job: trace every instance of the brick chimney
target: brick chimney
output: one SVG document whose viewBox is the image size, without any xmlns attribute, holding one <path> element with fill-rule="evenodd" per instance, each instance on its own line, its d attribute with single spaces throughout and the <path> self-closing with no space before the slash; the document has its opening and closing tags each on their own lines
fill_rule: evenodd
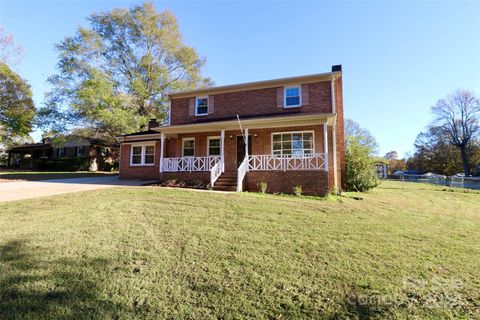
<svg viewBox="0 0 480 320">
<path fill-rule="evenodd" d="M 151 119 L 148 124 L 148 129 L 150 130 L 155 127 L 158 127 L 159 125 L 158 121 L 155 119 Z"/>
</svg>

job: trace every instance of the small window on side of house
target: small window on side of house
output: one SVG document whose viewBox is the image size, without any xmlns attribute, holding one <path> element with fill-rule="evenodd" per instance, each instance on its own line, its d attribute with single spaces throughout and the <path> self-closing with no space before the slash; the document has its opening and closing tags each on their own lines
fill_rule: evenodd
<svg viewBox="0 0 480 320">
<path fill-rule="evenodd" d="M 133 146 L 132 149 L 132 155 L 131 164 L 136 165 L 140 165 L 142 161 L 142 146 Z"/>
<path fill-rule="evenodd" d="M 185 138 L 184 140 L 183 138 L 182 155 L 184 157 L 193 157 L 194 155 L 195 144 L 195 140 L 192 138 Z"/>
<path fill-rule="evenodd" d="M 220 156 L 221 152 L 220 142 L 220 138 L 218 137 L 209 137 L 208 140 L 208 156 Z"/>
<path fill-rule="evenodd" d="M 195 100 L 195 115 L 197 116 L 208 115 L 208 97 L 206 96 L 204 97 L 196 97 Z"/>
</svg>

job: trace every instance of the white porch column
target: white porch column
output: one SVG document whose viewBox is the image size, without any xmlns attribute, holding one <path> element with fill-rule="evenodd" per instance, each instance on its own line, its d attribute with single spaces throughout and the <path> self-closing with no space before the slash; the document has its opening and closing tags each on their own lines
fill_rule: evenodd
<svg viewBox="0 0 480 320">
<path fill-rule="evenodd" d="M 245 134 L 245 156 L 247 159 L 247 164 L 246 169 L 247 173 L 249 171 L 249 167 L 248 158 L 249 157 L 248 150 L 248 132 L 249 132 L 248 128 L 245 128 L 244 132 Z"/>
<path fill-rule="evenodd" d="M 225 169 L 224 160 L 224 146 L 225 134 L 225 130 L 221 130 L 220 144 L 221 152 L 221 159 L 222 167 L 222 171 L 223 173 Z"/>
<path fill-rule="evenodd" d="M 325 171 L 329 172 L 328 157 L 328 127 L 327 123 L 325 123 L 323 124 L 324 134 L 324 144 L 325 162 Z"/>
<path fill-rule="evenodd" d="M 161 173 L 163 171 L 162 168 L 163 161 L 164 147 L 165 136 L 162 132 L 161 134 L 161 138 L 160 155 L 159 172 Z"/>
</svg>

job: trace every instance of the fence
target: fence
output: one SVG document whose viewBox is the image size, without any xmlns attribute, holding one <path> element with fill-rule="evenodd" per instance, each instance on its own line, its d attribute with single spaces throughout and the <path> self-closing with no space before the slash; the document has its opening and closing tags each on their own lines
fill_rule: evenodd
<svg viewBox="0 0 480 320">
<path fill-rule="evenodd" d="M 386 179 L 391 180 L 406 182 L 426 183 L 444 186 L 460 188 L 466 188 L 471 189 L 480 190 L 480 177 L 464 177 L 450 176 L 452 177 L 437 175 L 388 175 Z"/>
</svg>

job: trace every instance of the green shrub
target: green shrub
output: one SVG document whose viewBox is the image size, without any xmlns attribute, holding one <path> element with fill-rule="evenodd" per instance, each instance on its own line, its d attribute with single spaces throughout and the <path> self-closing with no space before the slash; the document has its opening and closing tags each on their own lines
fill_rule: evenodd
<svg viewBox="0 0 480 320">
<path fill-rule="evenodd" d="M 294 194 L 297 196 L 301 196 L 302 194 L 302 186 L 300 185 L 298 185 L 294 187 L 293 190 Z"/>
<path fill-rule="evenodd" d="M 41 171 L 89 171 L 89 163 L 88 158 L 60 158 L 51 160 L 44 158 L 34 159 L 33 164 L 35 169 Z"/>
<path fill-rule="evenodd" d="M 378 186 L 379 182 L 375 166 L 376 160 L 373 156 L 371 146 L 362 144 L 359 139 L 355 137 L 351 137 L 346 146 L 346 186 L 348 191 L 354 191 L 363 192 Z"/>
<path fill-rule="evenodd" d="M 262 181 L 257 184 L 257 186 L 258 188 L 261 193 L 265 193 L 267 189 L 268 185 L 269 184 L 265 181 Z"/>
</svg>

